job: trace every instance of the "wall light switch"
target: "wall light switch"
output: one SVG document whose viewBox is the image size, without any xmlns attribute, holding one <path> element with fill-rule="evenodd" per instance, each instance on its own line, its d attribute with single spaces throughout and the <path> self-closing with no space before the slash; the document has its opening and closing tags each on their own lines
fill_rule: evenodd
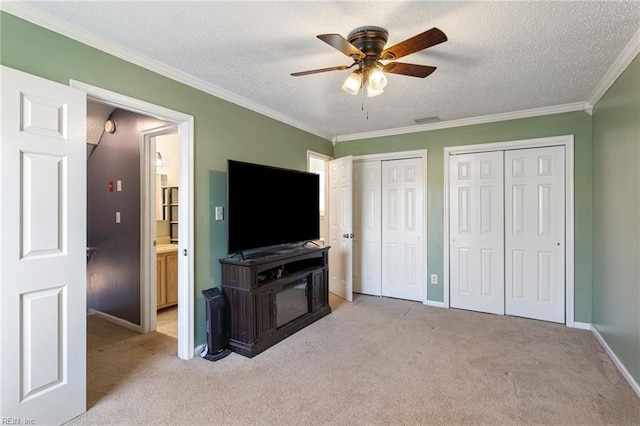
<svg viewBox="0 0 640 426">
<path fill-rule="evenodd" d="M 116 191 L 120 192 L 121 190 L 122 192 L 122 182 L 121 180 L 117 180 L 116 185 Z"/>
<path fill-rule="evenodd" d="M 120 222 L 121 224 L 121 212 L 116 212 L 115 215 L 115 223 L 119 224 Z"/>
<path fill-rule="evenodd" d="M 437 284 L 438 282 L 438 278 L 437 274 L 431 274 L 430 279 L 431 284 Z"/>
<path fill-rule="evenodd" d="M 217 221 L 224 220 L 224 211 L 223 207 L 215 207 L 215 220 Z"/>
</svg>

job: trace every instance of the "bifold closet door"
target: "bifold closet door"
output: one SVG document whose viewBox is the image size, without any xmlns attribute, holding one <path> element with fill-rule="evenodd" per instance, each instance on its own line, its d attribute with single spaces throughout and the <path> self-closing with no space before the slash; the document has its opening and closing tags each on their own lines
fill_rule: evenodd
<svg viewBox="0 0 640 426">
<path fill-rule="evenodd" d="M 561 146 L 541 148 L 505 151 L 505 207 L 506 285 L 506 314 L 562 323 L 565 321 L 565 148 Z"/>
<path fill-rule="evenodd" d="M 353 292 L 381 296 L 381 161 L 353 162 L 353 226 L 354 230 L 353 247 Z"/>
<path fill-rule="evenodd" d="M 504 315 L 504 208 L 503 151 L 488 152 L 454 155 L 449 157 L 450 274 L 450 303 L 451 307 Z"/>
<path fill-rule="evenodd" d="M 382 295 L 404 299 L 421 301 L 425 299 L 426 281 L 424 266 L 426 262 L 424 232 L 425 221 L 424 204 L 424 175 L 423 158 L 382 161 Z"/>
</svg>

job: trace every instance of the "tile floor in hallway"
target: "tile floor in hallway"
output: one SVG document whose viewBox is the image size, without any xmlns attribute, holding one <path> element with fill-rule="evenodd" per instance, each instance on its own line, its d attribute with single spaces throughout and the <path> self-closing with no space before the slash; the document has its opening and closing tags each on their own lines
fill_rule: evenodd
<svg viewBox="0 0 640 426">
<path fill-rule="evenodd" d="M 157 310 L 157 314 L 156 331 L 163 334 L 167 335 L 171 337 L 178 338 L 178 329 L 177 325 L 178 305 Z"/>
</svg>

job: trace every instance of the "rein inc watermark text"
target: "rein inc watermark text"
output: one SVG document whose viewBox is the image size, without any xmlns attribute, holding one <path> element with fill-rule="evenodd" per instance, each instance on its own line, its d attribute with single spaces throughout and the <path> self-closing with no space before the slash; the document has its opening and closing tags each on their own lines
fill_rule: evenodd
<svg viewBox="0 0 640 426">
<path fill-rule="evenodd" d="M 12 417 L 3 417 L 1 418 L 0 419 L 0 424 L 3 425 L 34 425 L 36 424 L 35 420 L 30 418 Z"/>
</svg>

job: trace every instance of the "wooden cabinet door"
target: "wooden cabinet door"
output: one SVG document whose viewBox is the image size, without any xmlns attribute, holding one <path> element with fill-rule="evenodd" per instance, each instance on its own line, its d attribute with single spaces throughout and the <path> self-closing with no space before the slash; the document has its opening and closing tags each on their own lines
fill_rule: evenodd
<svg viewBox="0 0 640 426">
<path fill-rule="evenodd" d="M 276 328 L 275 296 L 275 292 L 272 288 L 267 290 L 259 291 L 253 295 L 253 306 L 255 314 L 254 335 L 254 342 L 258 341 L 274 332 Z"/>
<path fill-rule="evenodd" d="M 171 253 L 166 255 L 166 266 L 165 264 L 166 272 L 166 303 L 169 305 L 177 304 L 178 300 L 178 257 L 177 253 Z"/>
<path fill-rule="evenodd" d="M 157 308 L 162 307 L 167 304 L 166 284 L 165 263 L 165 255 L 157 255 L 157 266 L 156 277 L 157 291 L 156 295 L 157 301 Z"/>
</svg>

